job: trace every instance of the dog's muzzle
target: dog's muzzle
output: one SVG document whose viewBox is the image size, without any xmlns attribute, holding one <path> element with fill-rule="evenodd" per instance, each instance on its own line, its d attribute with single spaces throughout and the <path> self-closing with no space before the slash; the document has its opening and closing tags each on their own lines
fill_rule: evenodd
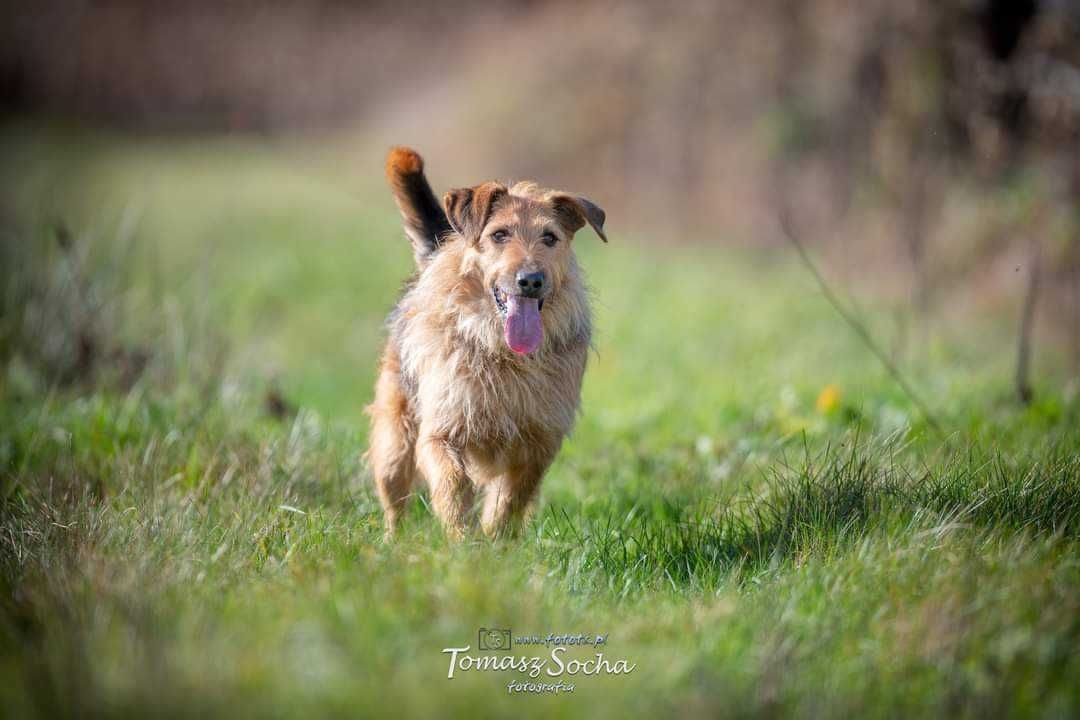
<svg viewBox="0 0 1080 720">
<path fill-rule="evenodd" d="M 520 294 L 514 293 L 509 293 L 496 284 L 492 289 L 492 293 L 495 304 L 500 316 L 506 317 L 508 310 L 508 298 Z M 539 296 L 538 301 L 538 310 L 542 310 L 544 305 L 545 298 Z M 520 297 L 530 297 L 521 293 Z"/>
<path fill-rule="evenodd" d="M 508 346 L 513 352 L 523 355 L 535 352 L 543 342 L 543 326 L 540 313 L 545 300 L 537 295 L 543 291 L 542 278 L 540 287 L 532 289 L 535 295 L 529 296 L 522 293 L 509 293 L 497 284 L 492 289 L 493 298 L 499 313 L 504 321 L 504 338 Z"/>
</svg>

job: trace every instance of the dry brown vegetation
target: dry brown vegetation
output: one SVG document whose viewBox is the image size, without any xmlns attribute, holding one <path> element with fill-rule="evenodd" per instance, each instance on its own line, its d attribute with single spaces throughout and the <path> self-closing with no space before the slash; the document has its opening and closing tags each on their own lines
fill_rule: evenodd
<svg viewBox="0 0 1080 720">
<path fill-rule="evenodd" d="M 376 154 L 387 144 L 406 141 L 421 146 L 450 179 L 498 176 L 529 177 L 569 187 L 604 188 L 604 199 L 623 229 L 647 228 L 658 241 L 764 244 L 782 242 L 774 219 L 779 208 L 790 212 L 808 241 L 830 248 L 833 271 L 865 281 L 865 268 L 874 268 L 873 287 L 910 300 L 911 318 L 903 321 L 892 344 L 903 350 L 918 343 L 927 317 L 974 303 L 1019 315 L 1036 256 L 1043 266 L 1035 325 L 1070 343 L 1080 364 L 1080 256 L 1076 242 L 1080 188 L 1080 11 L 1064 2 L 857 3 L 829 0 L 797 4 L 772 0 L 756 3 L 684 3 L 536 2 L 494 7 L 482 3 L 353 4 L 318 2 L 264 6 L 252 3 L 24 3 L 0 36 L 0 90 L 8 106 L 147 130 L 307 131 L 331 127 L 359 128 Z"/>
</svg>

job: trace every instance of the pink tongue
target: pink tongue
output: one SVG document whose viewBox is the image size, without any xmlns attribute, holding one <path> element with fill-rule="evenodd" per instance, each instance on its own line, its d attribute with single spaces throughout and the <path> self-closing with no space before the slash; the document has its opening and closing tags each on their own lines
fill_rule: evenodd
<svg viewBox="0 0 1080 720">
<path fill-rule="evenodd" d="M 509 347 L 515 352 L 521 354 L 531 353 L 538 349 L 543 339 L 543 331 L 537 299 L 527 298 L 511 295 L 507 297 L 508 309 L 505 324 L 505 339 Z"/>
</svg>

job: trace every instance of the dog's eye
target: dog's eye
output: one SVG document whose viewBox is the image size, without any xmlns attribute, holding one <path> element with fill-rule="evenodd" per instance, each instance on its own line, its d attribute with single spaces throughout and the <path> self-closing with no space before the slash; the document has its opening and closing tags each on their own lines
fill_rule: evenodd
<svg viewBox="0 0 1080 720">
<path fill-rule="evenodd" d="M 551 247 L 555 246 L 558 241 L 558 237 L 552 233 L 548 232 L 543 234 L 541 239 L 546 246 Z"/>
<path fill-rule="evenodd" d="M 501 229 L 494 232 L 490 235 L 490 239 L 497 244 L 501 244 L 506 242 L 509 236 L 508 230 Z"/>
</svg>

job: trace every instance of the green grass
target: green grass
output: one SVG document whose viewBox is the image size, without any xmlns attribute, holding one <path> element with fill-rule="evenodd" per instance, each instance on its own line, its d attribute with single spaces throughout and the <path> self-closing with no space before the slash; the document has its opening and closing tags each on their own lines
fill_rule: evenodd
<svg viewBox="0 0 1080 720">
<path fill-rule="evenodd" d="M 1075 716 L 1080 710 L 1080 412 L 1053 348 L 1039 347 L 1036 404 L 1022 409 L 1010 398 L 1013 317 L 999 312 L 937 320 L 901 363 L 947 433 L 940 437 L 836 316 L 788 252 L 723 250 L 716 243 L 672 246 L 611 218 L 609 247 L 585 233 L 575 241 L 596 297 L 597 331 L 578 427 L 545 481 L 535 519 L 518 541 L 446 543 L 422 501 L 416 502 L 399 542 L 381 543 L 381 519 L 361 457 L 382 320 L 412 262 L 373 154 L 359 154 L 353 167 L 328 151 L 252 141 L 112 138 L 15 127 L 0 133 L 5 227 L 0 367 L 0 705 L 9 716 L 223 715 L 301 717 L 324 715 L 721 716 Z M 475 646 L 479 627 L 508 627 L 518 634 L 606 633 L 606 656 L 637 664 L 628 676 L 577 677 L 573 694 L 508 695 L 513 673 L 462 672 L 448 681 L 446 647 Z M 899 311 L 888 299 L 862 293 L 862 315 L 887 345 Z M 90 334 L 97 359 L 90 373 L 77 365 L 79 335 Z M 279 419 L 266 410 L 267 392 L 278 392 L 299 412 Z M 821 413 L 814 402 L 828 384 L 843 392 L 836 407 Z M 138 352 L 149 358 L 142 373 L 130 368 Z"/>
</svg>

